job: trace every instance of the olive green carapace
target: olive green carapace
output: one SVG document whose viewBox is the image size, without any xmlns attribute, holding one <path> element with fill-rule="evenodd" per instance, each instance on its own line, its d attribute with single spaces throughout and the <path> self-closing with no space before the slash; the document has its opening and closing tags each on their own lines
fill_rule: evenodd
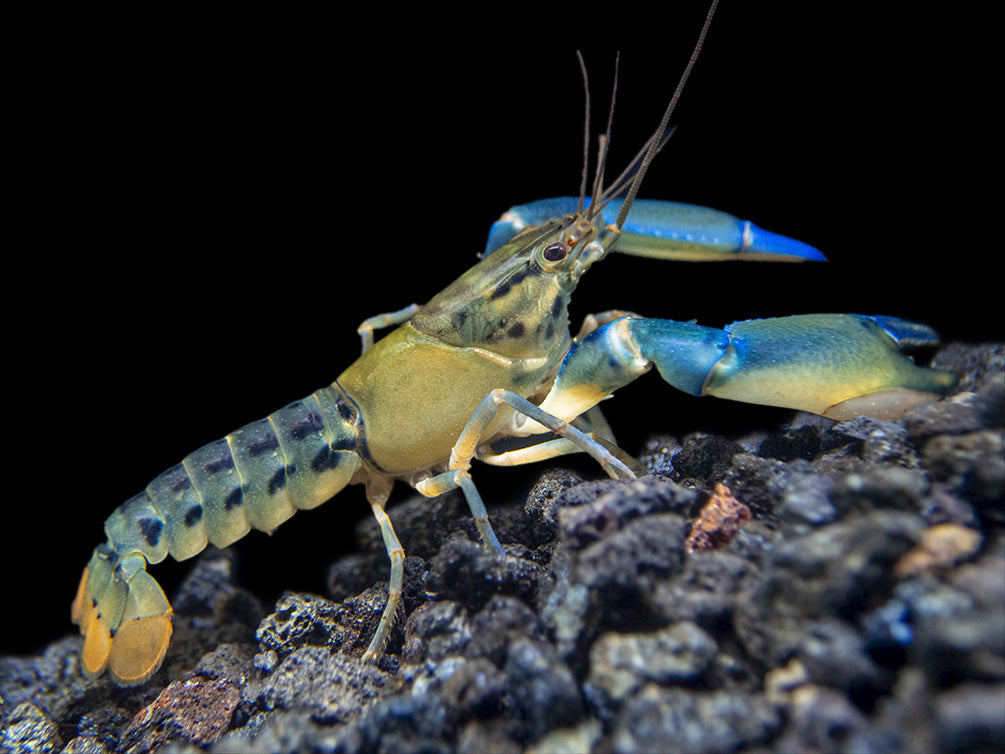
<svg viewBox="0 0 1005 754">
<path fill-rule="evenodd" d="M 569 346 L 567 302 L 575 284 L 566 268 L 552 267 L 533 254 L 560 230 L 561 224 L 553 223 L 541 232 L 526 234 L 491 254 L 425 305 L 410 320 L 373 346 L 336 380 L 358 407 L 367 439 L 364 458 L 373 467 L 392 474 L 404 474 L 434 466 L 448 457 L 453 445 L 480 402 L 494 389 L 505 389 L 526 399 L 557 369 Z"/>
</svg>

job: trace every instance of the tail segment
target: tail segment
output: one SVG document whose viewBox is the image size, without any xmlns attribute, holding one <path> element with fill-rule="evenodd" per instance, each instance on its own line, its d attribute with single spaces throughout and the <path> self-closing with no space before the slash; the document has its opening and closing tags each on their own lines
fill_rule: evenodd
<svg viewBox="0 0 1005 754">
<path fill-rule="evenodd" d="M 147 563 L 158 563 L 169 555 L 180 561 L 194 556 L 211 543 L 223 549 L 254 528 L 270 532 L 299 510 L 319 506 L 347 485 L 358 465 L 356 415 L 351 403 L 343 399 L 337 385 L 321 390 L 196 451 L 152 481 L 145 490 L 117 508 L 105 522 L 106 543 L 96 548 L 81 580 L 71 614 L 85 637 L 81 663 L 88 676 L 98 676 L 107 668 L 116 686 L 143 684 L 161 665 L 170 639 L 172 609 L 159 584 L 146 572 Z"/>
<path fill-rule="evenodd" d="M 107 667 L 115 685 L 132 686 L 145 682 L 161 666 L 172 632 L 171 607 L 159 585 L 145 570 L 146 562 L 142 556 L 133 554 L 122 557 L 106 545 L 100 545 L 94 552 L 81 580 L 71 613 L 73 621 L 79 625 L 85 637 L 81 658 L 83 670 L 90 677 L 98 677 Z"/>
</svg>

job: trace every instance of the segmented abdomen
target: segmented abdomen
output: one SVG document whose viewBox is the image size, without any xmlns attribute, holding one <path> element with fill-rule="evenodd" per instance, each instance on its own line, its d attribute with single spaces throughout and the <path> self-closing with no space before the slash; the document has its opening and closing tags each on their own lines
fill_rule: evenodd
<svg viewBox="0 0 1005 754">
<path fill-rule="evenodd" d="M 157 563 L 169 554 L 179 561 L 194 556 L 210 542 L 222 549 L 243 536 L 252 528 L 270 532 L 300 509 L 310 509 L 326 501 L 348 483 L 360 460 L 355 451 L 357 438 L 355 410 L 334 384 L 198 449 L 153 480 L 144 491 L 122 504 L 105 522 L 109 544 L 119 557 L 134 551 L 141 552 L 149 563 Z"/>
</svg>

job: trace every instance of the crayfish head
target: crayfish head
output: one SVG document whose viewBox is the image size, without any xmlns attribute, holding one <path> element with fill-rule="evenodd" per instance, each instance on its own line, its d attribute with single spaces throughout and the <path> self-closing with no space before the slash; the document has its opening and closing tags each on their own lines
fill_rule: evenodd
<svg viewBox="0 0 1005 754">
<path fill-rule="evenodd" d="M 510 358 L 537 358 L 563 350 L 568 336 L 568 302 L 581 274 L 606 252 L 598 242 L 598 231 L 585 215 L 573 215 L 528 228 L 484 258 L 419 310 L 410 323 L 413 327 L 446 343 L 461 347 L 480 347 Z"/>
</svg>

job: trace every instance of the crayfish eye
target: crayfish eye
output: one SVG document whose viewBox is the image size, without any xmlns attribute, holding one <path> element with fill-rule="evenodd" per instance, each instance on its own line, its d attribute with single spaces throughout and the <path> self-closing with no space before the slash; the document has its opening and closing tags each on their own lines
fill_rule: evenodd
<svg viewBox="0 0 1005 754">
<path fill-rule="evenodd" d="M 568 253 L 568 248 L 566 244 L 562 242 L 555 242 L 542 249 L 542 255 L 543 259 L 549 262 L 558 262 L 564 259 Z"/>
</svg>

